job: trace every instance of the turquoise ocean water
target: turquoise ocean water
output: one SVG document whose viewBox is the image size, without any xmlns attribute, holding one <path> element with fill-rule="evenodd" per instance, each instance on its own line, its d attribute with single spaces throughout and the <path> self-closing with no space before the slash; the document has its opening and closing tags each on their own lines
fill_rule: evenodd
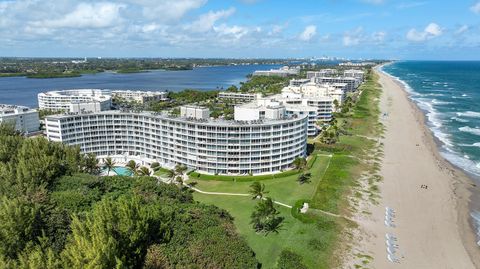
<svg viewBox="0 0 480 269">
<path fill-rule="evenodd" d="M 405 61 L 391 64 L 383 67 L 383 71 L 391 75 L 404 84 L 411 98 L 426 115 L 428 126 L 439 142 L 440 151 L 443 157 L 456 166 L 464 170 L 472 177 L 476 184 L 480 184 L 480 62 L 476 61 L 461 62 Z M 473 208 L 471 215 L 477 226 L 477 234 L 480 234 L 480 209 Z"/>
</svg>

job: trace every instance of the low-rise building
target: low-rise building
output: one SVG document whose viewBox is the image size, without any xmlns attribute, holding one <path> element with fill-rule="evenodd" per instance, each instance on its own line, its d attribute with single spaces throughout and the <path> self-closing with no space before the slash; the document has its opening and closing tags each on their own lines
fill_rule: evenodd
<svg viewBox="0 0 480 269">
<path fill-rule="evenodd" d="M 38 111 L 24 106 L 10 105 L 4 104 L 0 104 L 0 123 L 8 123 L 14 125 L 16 130 L 20 132 L 26 133 L 26 134 L 39 131 L 40 125 L 39 116 Z"/>
<path fill-rule="evenodd" d="M 355 78 L 363 82 L 364 80 L 365 72 L 361 70 L 355 69 L 344 70 L 344 77 L 350 77 Z"/>
<path fill-rule="evenodd" d="M 253 76 L 273 76 L 286 77 L 291 76 L 298 75 L 300 71 L 300 67 L 291 67 L 285 66 L 279 69 L 263 70 L 258 70 L 253 73 Z"/>
<path fill-rule="evenodd" d="M 111 109 L 112 101 L 111 92 L 107 90 L 93 89 L 73 89 L 71 90 L 60 90 L 44 92 L 38 94 L 38 100 L 39 108 L 44 109 L 68 112 L 76 112 L 80 110 L 87 112 L 97 112 Z"/>
<path fill-rule="evenodd" d="M 112 90 L 111 93 L 114 98 L 117 98 L 122 99 L 128 101 L 134 101 L 142 104 L 150 102 L 160 101 L 164 101 L 168 99 L 168 93 L 163 91 L 153 91 L 131 90 Z"/>
<path fill-rule="evenodd" d="M 233 92 L 223 91 L 218 93 L 218 98 L 222 100 L 233 101 L 231 102 L 237 103 L 248 102 L 261 98 L 261 94 L 253 93 L 245 93 Z"/>
<path fill-rule="evenodd" d="M 315 83 L 320 84 L 326 84 L 343 83 L 347 83 L 346 88 L 348 92 L 352 92 L 354 91 L 360 86 L 361 82 L 359 79 L 352 77 L 315 77 L 311 79 L 313 79 Z"/>
</svg>

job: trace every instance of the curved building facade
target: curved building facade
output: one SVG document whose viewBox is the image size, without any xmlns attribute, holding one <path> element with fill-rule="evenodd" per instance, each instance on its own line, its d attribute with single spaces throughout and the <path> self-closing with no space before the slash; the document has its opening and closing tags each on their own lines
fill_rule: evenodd
<svg viewBox="0 0 480 269">
<path fill-rule="evenodd" d="M 40 109 L 60 110 L 67 111 L 77 110 L 98 111 L 108 110 L 111 108 L 112 102 L 111 92 L 107 90 L 93 89 L 75 89 L 71 90 L 66 90 L 50 91 L 38 94 L 38 103 Z"/>
<path fill-rule="evenodd" d="M 199 172 L 210 174 L 264 174 L 273 173 L 288 169 L 295 158 L 306 156 L 307 123 L 307 116 L 285 118 L 272 120 L 268 119 L 249 121 L 230 121 L 206 119 L 197 119 L 190 117 L 175 117 L 162 114 L 145 112 L 139 113 L 116 111 L 105 111 L 100 113 L 72 114 L 50 116 L 46 118 L 47 137 L 51 140 L 79 146 L 84 153 L 94 153 L 98 156 L 106 156 L 119 155 L 140 157 L 148 162 L 159 162 L 162 166 L 184 165 Z"/>
</svg>

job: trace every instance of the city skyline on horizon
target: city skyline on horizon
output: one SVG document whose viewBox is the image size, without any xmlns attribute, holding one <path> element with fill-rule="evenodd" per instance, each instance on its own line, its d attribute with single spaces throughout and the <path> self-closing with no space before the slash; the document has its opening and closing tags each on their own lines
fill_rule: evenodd
<svg viewBox="0 0 480 269">
<path fill-rule="evenodd" d="M 41 57 L 166 58 L 235 58 L 239 59 L 266 58 L 279 59 L 320 57 L 325 56 L 352 59 L 443 60 L 480 60 L 480 32 L 480 1 L 466 0 L 453 4 L 448 1 L 428 1 L 408 0 L 397 2 L 386 0 L 303 1 L 299 3 L 268 0 L 232 0 L 228 1 L 206 0 L 162 0 L 160 4 L 156 1 L 146 0 L 126 0 L 97 2 L 91 1 L 55 0 L 44 3 L 38 0 L 10 1 L 0 0 L 0 53 L 2 57 Z"/>
</svg>

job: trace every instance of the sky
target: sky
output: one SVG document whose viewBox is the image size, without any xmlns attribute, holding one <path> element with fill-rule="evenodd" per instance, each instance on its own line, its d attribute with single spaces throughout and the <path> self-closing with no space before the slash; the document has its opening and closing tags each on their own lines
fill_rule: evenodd
<svg viewBox="0 0 480 269">
<path fill-rule="evenodd" d="M 20 1 L 0 0 L 0 56 L 38 57 L 157 57 L 256 58 L 343 57 L 353 59 L 468 60 L 480 60 L 480 0 L 117 0 L 94 1 L 82 0 L 26 0 Z"/>
</svg>

